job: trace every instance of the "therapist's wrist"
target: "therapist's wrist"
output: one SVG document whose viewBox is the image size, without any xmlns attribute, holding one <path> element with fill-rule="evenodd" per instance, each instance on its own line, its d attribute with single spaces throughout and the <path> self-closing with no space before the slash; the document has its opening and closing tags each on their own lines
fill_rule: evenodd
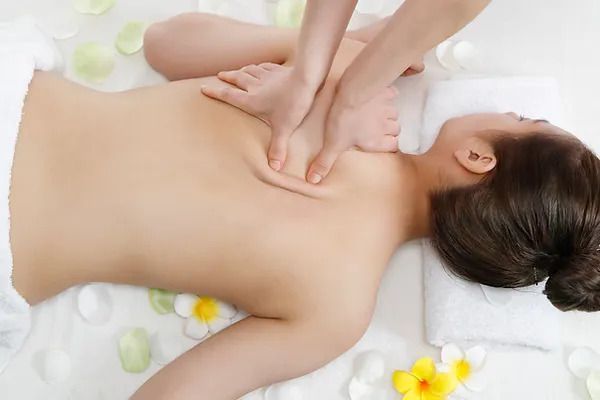
<svg viewBox="0 0 600 400">
<path fill-rule="evenodd" d="M 324 76 L 323 72 L 315 70 L 310 70 L 303 68 L 294 68 L 292 75 L 294 81 L 296 85 L 302 89 L 315 93 L 319 91 L 320 88 L 324 81 Z"/>
</svg>

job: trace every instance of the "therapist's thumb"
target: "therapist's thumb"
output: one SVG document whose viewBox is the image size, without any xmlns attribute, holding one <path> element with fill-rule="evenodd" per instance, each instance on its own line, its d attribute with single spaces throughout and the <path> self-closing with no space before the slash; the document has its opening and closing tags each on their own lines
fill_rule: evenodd
<svg viewBox="0 0 600 400">
<path fill-rule="evenodd" d="M 269 165 L 273 170 L 278 171 L 282 168 L 286 160 L 287 155 L 287 151 L 289 139 L 291 135 L 287 130 L 273 129 L 270 145 L 268 151 L 268 159 Z"/>
<path fill-rule="evenodd" d="M 345 150 L 342 146 L 336 145 L 328 145 L 326 144 L 310 165 L 306 178 L 309 183 L 316 184 L 320 183 L 330 172 L 340 154 Z"/>
</svg>

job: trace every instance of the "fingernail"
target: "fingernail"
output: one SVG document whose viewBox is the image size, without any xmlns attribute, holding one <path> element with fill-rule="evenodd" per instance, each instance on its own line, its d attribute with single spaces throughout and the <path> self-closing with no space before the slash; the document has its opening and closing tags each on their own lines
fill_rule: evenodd
<svg viewBox="0 0 600 400">
<path fill-rule="evenodd" d="M 281 165 L 280 161 L 276 160 L 270 160 L 269 163 L 269 165 L 273 170 L 278 171 L 280 170 L 281 166 Z"/>
<path fill-rule="evenodd" d="M 319 174 L 315 173 L 311 173 L 308 178 L 309 182 L 313 184 L 318 184 L 322 179 L 322 178 Z"/>
</svg>

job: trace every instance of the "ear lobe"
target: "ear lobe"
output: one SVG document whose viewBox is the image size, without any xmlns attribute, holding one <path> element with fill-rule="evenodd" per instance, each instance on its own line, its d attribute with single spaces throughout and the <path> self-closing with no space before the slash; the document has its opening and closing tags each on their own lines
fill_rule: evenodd
<svg viewBox="0 0 600 400">
<path fill-rule="evenodd" d="M 493 170 L 496 166 L 497 160 L 490 144 L 482 139 L 473 137 L 468 139 L 462 147 L 453 154 L 459 164 L 468 171 L 475 174 L 485 174 Z"/>
</svg>

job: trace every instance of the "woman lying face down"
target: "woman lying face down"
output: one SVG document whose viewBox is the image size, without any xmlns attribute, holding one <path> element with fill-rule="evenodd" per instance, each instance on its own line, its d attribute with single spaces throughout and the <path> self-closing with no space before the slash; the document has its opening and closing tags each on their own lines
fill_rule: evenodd
<svg viewBox="0 0 600 400">
<path fill-rule="evenodd" d="M 192 13 L 153 26 L 146 35 L 146 55 L 152 66 L 167 76 L 202 77 L 119 93 L 98 93 L 49 74 L 36 73 L 25 102 L 12 171 L 10 213 L 14 287 L 33 305 L 75 284 L 101 281 L 156 287 L 217 297 L 247 311 L 250 316 L 194 347 L 152 377 L 133 395 L 132 399 L 234 399 L 254 389 L 315 370 L 351 347 L 363 334 L 370 321 L 382 275 L 393 252 L 408 240 L 429 236 L 453 273 L 490 285 L 512 287 L 527 285 L 550 275 L 546 290 L 551 301 L 561 309 L 598 310 L 598 268 L 595 262 L 599 159 L 576 139 L 548 123 L 523 119 L 513 114 L 476 114 L 447 121 L 433 147 L 425 155 L 383 154 L 349 151 L 341 156 L 331 174 L 318 187 L 304 182 L 306 167 L 322 146 L 325 114 L 332 97 L 336 79 L 363 44 L 352 40 L 344 41 L 337 56 L 332 75 L 319 94 L 313 108 L 291 140 L 288 161 L 280 174 L 268 167 L 265 157 L 271 130 L 264 122 L 200 94 L 203 84 L 218 84 L 215 73 L 253 63 L 269 62 L 291 65 L 296 31 L 250 25 Z M 388 92 L 381 117 L 384 124 L 396 121 L 393 92 Z M 268 63 L 270 69 L 287 67 Z"/>
</svg>

